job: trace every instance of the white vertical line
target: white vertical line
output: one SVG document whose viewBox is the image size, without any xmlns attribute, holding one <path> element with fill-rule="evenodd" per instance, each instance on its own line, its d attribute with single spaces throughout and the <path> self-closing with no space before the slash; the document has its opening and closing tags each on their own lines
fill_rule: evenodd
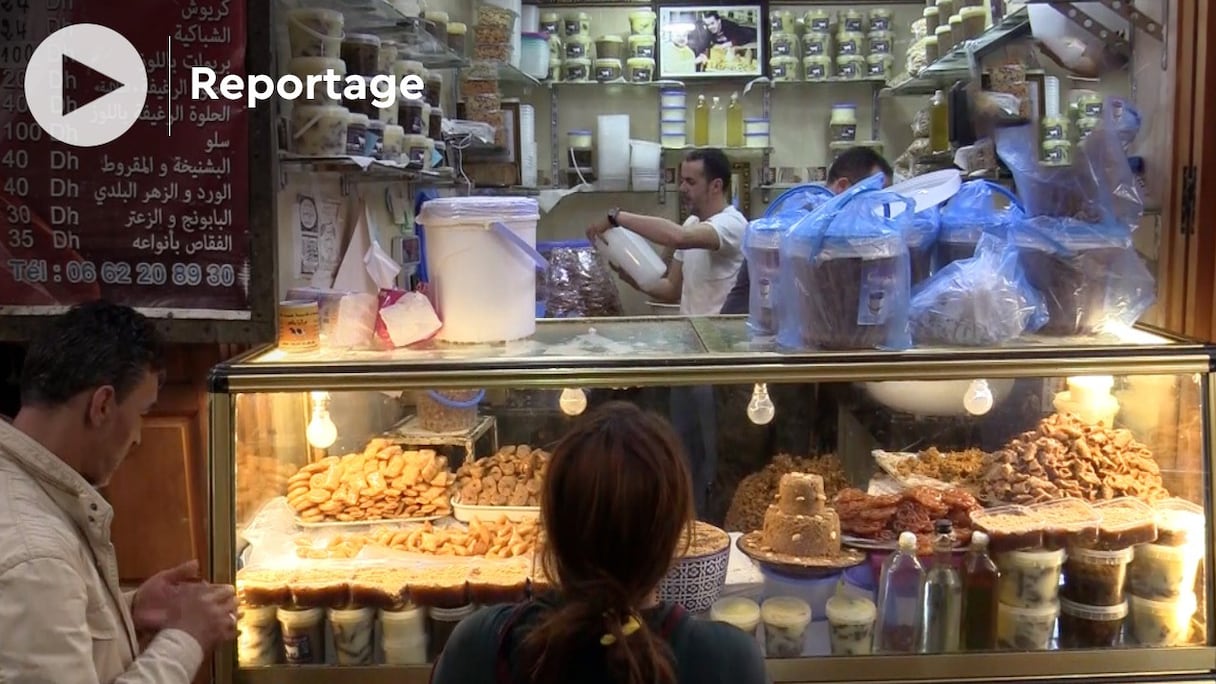
<svg viewBox="0 0 1216 684">
<path fill-rule="evenodd" d="M 172 119 L 173 112 L 172 105 L 172 90 L 173 86 L 172 75 L 172 36 L 168 36 L 168 84 L 167 88 L 168 108 L 168 136 L 171 137 Z"/>
</svg>

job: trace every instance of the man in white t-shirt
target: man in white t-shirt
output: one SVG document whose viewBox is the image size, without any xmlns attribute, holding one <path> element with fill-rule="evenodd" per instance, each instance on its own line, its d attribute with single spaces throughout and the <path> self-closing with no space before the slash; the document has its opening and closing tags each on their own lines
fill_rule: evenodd
<svg viewBox="0 0 1216 684">
<path fill-rule="evenodd" d="M 731 165 L 726 155 L 719 148 L 692 150 L 680 166 L 680 195 L 691 215 L 683 226 L 664 218 L 626 212 L 618 209 L 611 209 L 605 218 L 588 228 L 587 236 L 594 243 L 597 236 L 615 226 L 623 227 L 674 253 L 664 277 L 655 284 L 643 290 L 621 271 L 622 280 L 658 301 L 670 302 L 679 299 L 682 314 L 692 316 L 717 315 L 733 285 L 743 261 L 741 247 L 748 220 L 730 204 Z"/>
<path fill-rule="evenodd" d="M 679 299 L 681 314 L 689 316 L 717 315 L 734 285 L 743 260 L 742 244 L 748 220 L 730 204 L 731 163 L 720 149 L 708 148 L 691 151 L 680 165 L 680 196 L 691 215 L 683 226 L 663 218 L 610 210 L 605 219 L 588 228 L 587 235 L 594 245 L 597 236 L 615 226 L 623 227 L 674 253 L 665 276 L 652 286 L 643 290 L 621 270 L 617 272 L 625 282 L 659 301 L 668 302 Z M 699 515 L 706 515 L 707 495 L 716 471 L 717 452 L 716 405 L 713 386 L 672 387 L 670 417 L 681 437 L 688 456 L 693 482 L 696 509 Z"/>
</svg>

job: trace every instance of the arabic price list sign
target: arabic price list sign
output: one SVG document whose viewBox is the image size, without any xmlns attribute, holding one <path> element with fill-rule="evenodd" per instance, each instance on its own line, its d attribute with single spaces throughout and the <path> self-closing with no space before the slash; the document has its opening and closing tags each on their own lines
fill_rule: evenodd
<svg viewBox="0 0 1216 684">
<path fill-rule="evenodd" d="M 245 75 L 246 6 L 237 0 L 0 0 L 0 315 L 49 314 L 98 296 L 137 307 L 153 316 L 237 320 L 251 317 L 248 293 L 249 246 L 248 113 L 241 102 L 191 100 L 189 88 L 190 66 L 207 66 L 222 74 Z M 62 28 L 82 24 L 100 24 L 118 32 L 137 49 L 147 72 L 147 95 L 137 121 L 119 138 L 100 146 L 84 147 L 60 142 L 34 120 L 26 95 L 26 67 L 42 40 Z M 54 96 L 61 89 L 64 114 L 71 110 L 77 124 L 103 126 L 124 115 L 107 95 L 125 86 L 102 57 L 65 54 L 46 86 Z"/>
</svg>

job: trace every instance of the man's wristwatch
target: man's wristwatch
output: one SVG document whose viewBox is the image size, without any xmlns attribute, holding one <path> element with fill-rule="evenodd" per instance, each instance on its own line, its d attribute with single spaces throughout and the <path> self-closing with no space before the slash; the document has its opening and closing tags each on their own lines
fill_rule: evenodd
<svg viewBox="0 0 1216 684">
<path fill-rule="evenodd" d="M 607 215 L 607 219 L 609 223 L 612 227 L 620 227 L 618 220 L 619 208 L 614 207 L 608 211 Z"/>
</svg>

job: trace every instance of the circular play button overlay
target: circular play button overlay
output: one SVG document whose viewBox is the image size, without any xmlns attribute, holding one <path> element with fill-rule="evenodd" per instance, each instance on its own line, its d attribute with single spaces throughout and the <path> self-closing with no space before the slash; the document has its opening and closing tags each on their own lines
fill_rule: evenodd
<svg viewBox="0 0 1216 684">
<path fill-rule="evenodd" d="M 112 29 L 97 24 L 75 24 L 54 32 L 38 45 L 27 66 L 24 83 L 24 91 L 31 114 L 40 127 L 57 140 L 77 147 L 94 147 L 108 143 L 123 135 L 139 118 L 144 106 L 148 89 L 146 68 L 138 51 L 127 39 Z"/>
</svg>

